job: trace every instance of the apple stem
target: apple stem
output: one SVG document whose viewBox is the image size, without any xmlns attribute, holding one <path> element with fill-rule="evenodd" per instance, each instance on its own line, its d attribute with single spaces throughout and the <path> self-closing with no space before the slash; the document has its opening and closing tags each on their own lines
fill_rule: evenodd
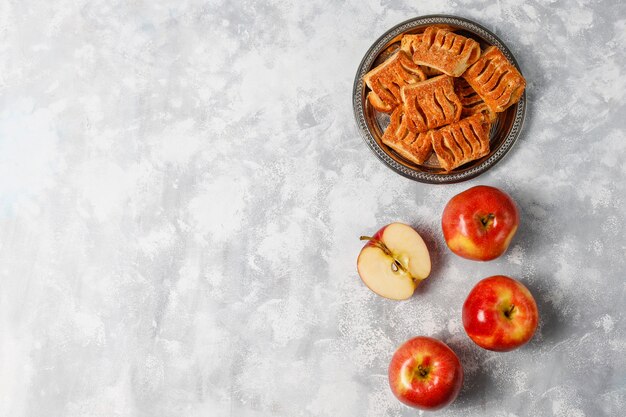
<svg viewBox="0 0 626 417">
<path fill-rule="evenodd" d="M 361 235 L 360 240 L 366 240 L 370 241 L 381 249 L 386 254 L 389 256 L 393 257 L 392 253 L 391 252 L 383 242 L 379 240 L 372 237 L 366 236 L 362 236 Z"/>
<path fill-rule="evenodd" d="M 427 376 L 428 372 L 428 370 L 424 368 L 420 365 L 418 365 L 418 370 L 419 374 L 422 378 Z"/>
<path fill-rule="evenodd" d="M 480 217 L 480 221 L 483 227 L 485 227 L 485 228 L 491 225 L 495 216 L 493 213 L 489 213 L 488 215 Z"/>
<path fill-rule="evenodd" d="M 515 307 L 515 306 L 513 303 L 510 308 L 505 312 L 505 316 L 508 318 L 510 318 L 513 311 Z"/>
<path fill-rule="evenodd" d="M 360 236 L 360 240 L 366 240 L 371 242 L 378 247 L 387 255 L 393 258 L 394 262 L 390 265 L 393 272 L 398 272 L 399 270 L 403 272 L 408 274 L 408 272 L 402 264 L 394 257 L 392 253 L 386 245 L 381 241 L 372 237 L 366 236 Z"/>
</svg>

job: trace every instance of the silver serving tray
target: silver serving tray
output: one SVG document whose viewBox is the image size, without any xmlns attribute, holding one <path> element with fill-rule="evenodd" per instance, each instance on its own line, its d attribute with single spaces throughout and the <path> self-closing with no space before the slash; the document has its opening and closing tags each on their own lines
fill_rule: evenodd
<svg viewBox="0 0 626 417">
<path fill-rule="evenodd" d="M 494 166 L 508 152 L 519 137 L 525 117 L 526 103 L 526 92 L 517 103 L 498 115 L 492 126 L 490 136 L 490 153 L 484 157 L 447 172 L 441 168 L 434 154 L 421 166 L 406 160 L 382 143 L 381 139 L 384 131 L 389 123 L 389 115 L 377 111 L 370 106 L 366 98 L 369 89 L 363 81 L 363 75 L 382 62 L 399 47 L 399 41 L 404 34 L 421 33 L 428 25 L 448 26 L 457 33 L 474 39 L 480 43 L 482 48 L 492 45 L 497 46 L 512 63 L 522 72 L 512 53 L 498 37 L 482 26 L 468 19 L 446 15 L 429 15 L 408 20 L 388 30 L 369 49 L 358 67 L 353 89 L 353 104 L 356 121 L 361 135 L 369 147 L 380 160 L 397 173 L 420 182 L 437 184 L 461 182 L 477 176 Z"/>
</svg>

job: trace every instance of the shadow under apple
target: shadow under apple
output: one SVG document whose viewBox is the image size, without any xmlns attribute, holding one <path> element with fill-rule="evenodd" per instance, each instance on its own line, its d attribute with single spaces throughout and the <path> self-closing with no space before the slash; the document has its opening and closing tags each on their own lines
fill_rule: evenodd
<svg viewBox="0 0 626 417">
<path fill-rule="evenodd" d="M 487 371 L 489 367 L 484 365 L 487 361 L 494 360 L 493 353 L 478 347 L 464 334 L 455 337 L 446 341 L 448 345 L 457 355 L 463 366 L 465 374 L 463 386 L 455 402 L 450 405 L 450 409 L 454 409 L 461 410 L 469 407 L 484 406 L 487 397 L 487 393 L 493 392 L 495 388 L 493 380 Z"/>
<path fill-rule="evenodd" d="M 459 358 L 464 368 L 465 376 L 463 387 L 455 402 L 450 405 L 450 409 L 462 410 L 471 407 L 485 407 L 488 396 L 500 389 L 497 382 L 489 372 L 489 363 L 493 361 L 506 361 L 506 355 L 515 354 L 515 350 L 508 353 L 492 352 L 481 348 L 474 344 L 466 334 L 458 334 L 451 337 L 443 332 L 435 337 L 441 338 L 453 349 Z M 540 326 L 537 331 L 540 336 L 536 335 L 530 342 L 518 349 L 529 352 L 550 349 L 565 339 L 567 334 L 565 314 L 553 305 L 552 300 L 557 289 L 553 285 L 546 285 L 548 281 L 542 278 L 541 286 L 537 284 L 537 280 L 523 281 L 524 285 L 529 289 L 535 298 L 538 307 L 540 318 Z"/>
<path fill-rule="evenodd" d="M 419 284 L 415 290 L 415 294 L 422 294 L 426 293 L 431 285 L 431 282 L 438 279 L 441 269 L 442 271 L 443 260 L 445 252 L 441 240 L 436 231 L 429 228 L 411 225 L 420 235 L 424 241 L 429 251 L 431 262 L 431 271 L 428 277 Z"/>
<path fill-rule="evenodd" d="M 565 313 L 556 308 L 554 304 L 557 289 L 554 284 L 545 284 L 551 282 L 547 277 L 542 277 L 531 280 L 522 280 L 523 284 L 529 289 L 535 299 L 539 314 L 539 327 L 536 333 L 540 333 L 540 339 L 536 334 L 530 342 L 522 349 L 549 348 L 566 339 L 568 323 Z M 540 286 L 537 282 L 541 282 Z M 558 296 L 563 298 L 563 295 Z"/>
</svg>

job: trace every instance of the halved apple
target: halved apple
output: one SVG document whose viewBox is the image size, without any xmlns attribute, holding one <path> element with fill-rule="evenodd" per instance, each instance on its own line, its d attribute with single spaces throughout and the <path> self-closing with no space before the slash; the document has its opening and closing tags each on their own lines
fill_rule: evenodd
<svg viewBox="0 0 626 417">
<path fill-rule="evenodd" d="M 420 281 L 428 277 L 431 267 L 429 252 L 421 236 L 411 227 L 402 223 L 392 223 L 382 228 L 372 237 L 362 236 L 361 240 L 368 241 L 361 251 L 357 260 L 357 267 L 359 275 L 367 287 L 377 294 L 390 299 L 403 300 L 411 297 Z"/>
</svg>

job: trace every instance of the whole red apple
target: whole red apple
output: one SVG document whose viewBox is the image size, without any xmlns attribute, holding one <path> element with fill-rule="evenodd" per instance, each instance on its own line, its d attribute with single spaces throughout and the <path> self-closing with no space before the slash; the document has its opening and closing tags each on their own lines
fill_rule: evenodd
<svg viewBox="0 0 626 417">
<path fill-rule="evenodd" d="M 492 351 L 509 351 L 525 344 L 532 338 L 537 328 L 539 317 L 537 306 L 532 294 L 523 284 L 509 277 L 499 275 L 483 279 L 471 290 L 463 306 L 462 313 L 463 325 L 468 336 L 479 346 Z"/>
<path fill-rule="evenodd" d="M 519 213 L 515 203 L 511 197 L 499 189 L 488 186 L 475 186 L 453 197 L 447 204 L 443 212 L 442 221 L 442 227 L 445 240 L 449 248 L 456 254 L 467 259 L 485 261 L 497 258 L 506 251 L 519 225 Z"/>
<path fill-rule="evenodd" d="M 463 384 L 463 368 L 456 354 L 444 343 L 434 338 L 419 336 L 407 341 L 397 349 L 391 361 L 388 373 L 390 386 L 393 393 L 400 401 L 409 406 L 427 410 L 435 410 L 447 406 L 455 400 Z"/>
</svg>

